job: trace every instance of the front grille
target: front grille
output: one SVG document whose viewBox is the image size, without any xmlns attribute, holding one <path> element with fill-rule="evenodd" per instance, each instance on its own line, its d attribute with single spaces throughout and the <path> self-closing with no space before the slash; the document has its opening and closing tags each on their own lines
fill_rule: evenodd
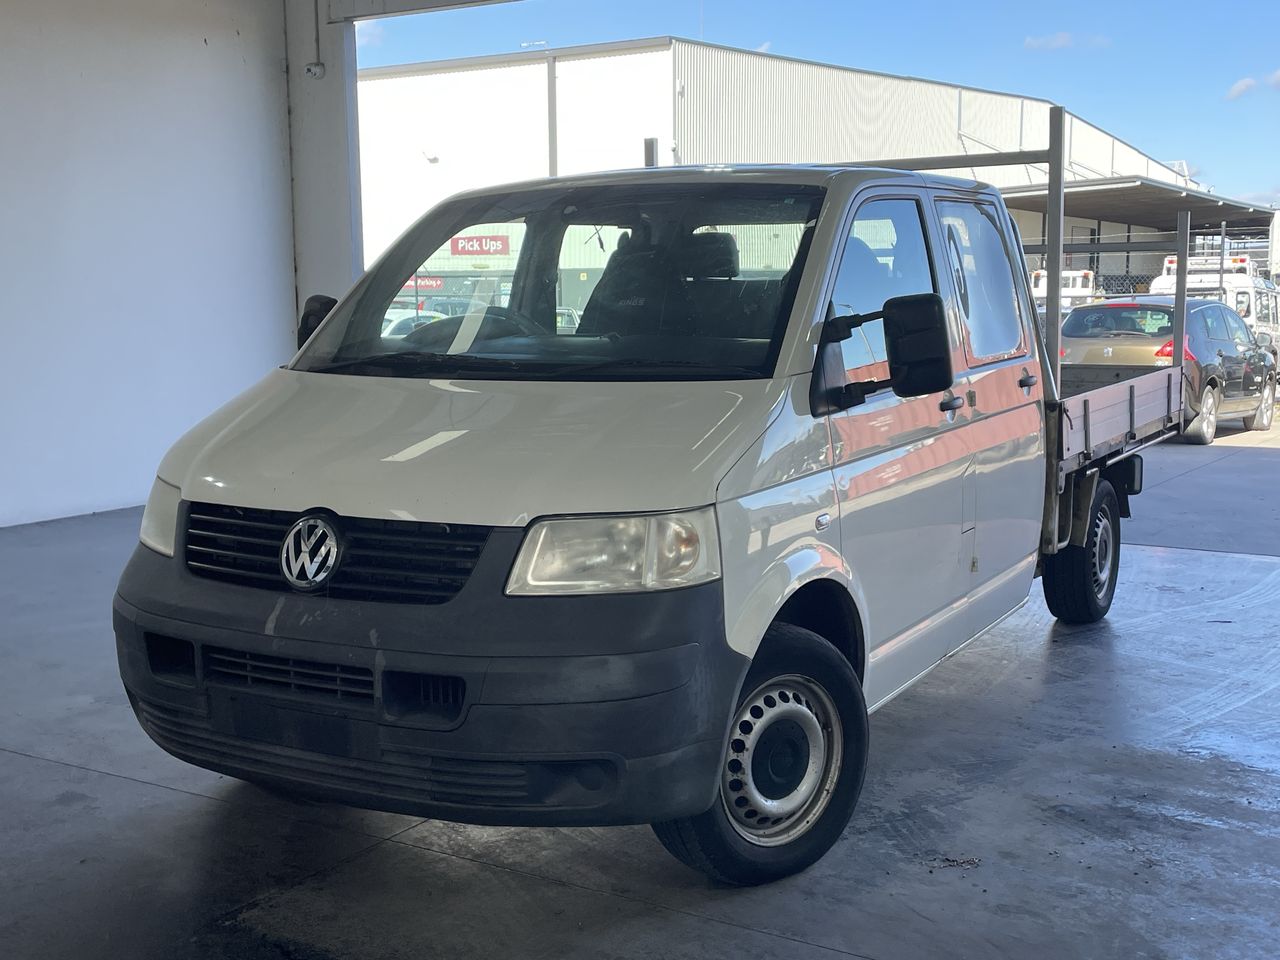
<svg viewBox="0 0 1280 960">
<path fill-rule="evenodd" d="M 215 731 L 206 718 L 165 706 L 135 699 L 139 719 L 150 736 L 168 751 L 200 765 L 268 776 L 283 776 L 300 784 L 337 789 L 403 803 L 427 799 L 441 803 L 486 806 L 520 806 L 541 801 L 537 781 L 549 779 L 548 772 L 561 766 L 572 771 L 573 765 L 470 760 L 444 757 L 417 748 L 383 746 L 380 760 L 335 756 L 233 737 Z"/>
<path fill-rule="evenodd" d="M 248 688 L 265 693 L 358 705 L 372 705 L 374 697 L 374 681 L 372 669 L 342 664 L 330 664 L 216 647 L 203 647 L 204 678 L 207 683 Z"/>
<path fill-rule="evenodd" d="M 340 560 L 321 593 L 334 598 L 410 603 L 442 603 L 452 598 L 466 583 L 492 530 L 486 526 L 339 517 L 330 518 L 343 545 Z M 279 556 L 285 535 L 301 513 L 198 503 L 189 503 L 185 544 L 187 568 L 196 575 L 270 590 L 291 591 L 281 572 Z"/>
</svg>

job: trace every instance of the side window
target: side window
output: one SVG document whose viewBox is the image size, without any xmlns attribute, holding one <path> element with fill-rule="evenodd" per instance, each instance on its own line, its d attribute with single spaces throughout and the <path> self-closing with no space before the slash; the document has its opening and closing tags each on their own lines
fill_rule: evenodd
<svg viewBox="0 0 1280 960">
<path fill-rule="evenodd" d="M 558 335 L 575 333 L 583 310 L 601 277 L 605 266 L 615 250 L 623 249 L 630 240 L 630 231 L 614 225 L 594 225 L 572 224 L 567 226 L 562 240 L 557 267 L 557 293 L 556 306 Z"/>
<path fill-rule="evenodd" d="M 1209 339 L 1217 341 L 1230 341 L 1231 337 L 1227 325 L 1223 308 L 1216 305 L 1210 305 L 1200 311 L 1207 326 Z"/>
<path fill-rule="evenodd" d="M 968 332 L 970 360 L 976 364 L 1024 354 L 1026 348 L 1012 261 L 998 221 L 996 208 L 993 204 L 955 201 L 940 201 L 937 206 L 943 229 L 943 238 L 961 307 L 961 314 Z"/>
<path fill-rule="evenodd" d="M 1239 343 L 1252 343 L 1253 337 L 1244 321 L 1234 311 L 1225 311 L 1228 328 L 1230 332 L 1231 339 Z"/>
<path fill-rule="evenodd" d="M 920 205 L 910 199 L 882 199 L 866 202 L 857 210 L 836 279 L 832 303 L 836 315 L 864 314 L 880 311 L 887 300 L 904 295 L 937 292 L 928 252 Z M 854 330 L 853 336 L 842 344 L 847 379 L 851 382 L 886 379 L 888 372 L 882 320 L 874 320 Z"/>
<path fill-rule="evenodd" d="M 1248 291 L 1237 291 L 1235 295 L 1234 309 L 1241 317 L 1248 317 L 1250 313 L 1252 294 Z"/>
</svg>

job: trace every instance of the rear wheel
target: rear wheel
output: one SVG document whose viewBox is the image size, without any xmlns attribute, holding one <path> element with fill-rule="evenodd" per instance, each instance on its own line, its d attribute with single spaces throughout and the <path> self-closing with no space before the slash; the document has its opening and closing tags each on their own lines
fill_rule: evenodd
<svg viewBox="0 0 1280 960">
<path fill-rule="evenodd" d="M 1111 606 L 1118 577 L 1120 553 L 1119 499 L 1109 481 L 1099 480 L 1091 508 L 1088 534 L 1083 546 L 1069 546 L 1044 560 L 1042 573 L 1044 596 L 1051 613 L 1059 620 L 1068 623 L 1094 623 L 1105 617 Z"/>
<path fill-rule="evenodd" d="M 1276 385 L 1274 381 L 1268 383 L 1264 389 L 1259 408 L 1255 414 L 1243 419 L 1243 425 L 1248 430 L 1264 432 L 1270 430 L 1273 422 L 1276 397 Z"/>
<path fill-rule="evenodd" d="M 720 773 L 719 797 L 711 809 L 697 816 L 653 824 L 654 832 L 667 850 L 684 863 L 723 883 L 754 886 L 804 870 L 828 851 L 847 825 L 858 799 L 865 774 L 868 739 L 867 711 L 858 677 L 844 656 L 816 633 L 787 624 L 772 624 L 742 687 Z"/>
<path fill-rule="evenodd" d="M 1217 390 L 1211 386 L 1206 386 L 1201 396 L 1200 403 L 1200 413 L 1183 434 L 1184 441 L 1191 443 L 1202 445 L 1212 444 L 1216 435 L 1219 404 Z"/>
</svg>

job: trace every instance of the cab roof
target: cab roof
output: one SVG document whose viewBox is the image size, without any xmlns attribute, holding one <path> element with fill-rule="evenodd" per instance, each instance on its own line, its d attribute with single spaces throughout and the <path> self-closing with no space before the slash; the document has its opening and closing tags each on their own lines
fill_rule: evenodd
<svg viewBox="0 0 1280 960">
<path fill-rule="evenodd" d="M 810 186 L 831 186 L 834 181 L 849 179 L 855 186 L 865 182 L 895 182 L 968 191 L 995 189 L 980 181 L 884 167 L 855 164 L 708 164 L 629 169 L 535 179 L 464 191 L 456 196 L 463 197 L 482 196 L 503 192 L 553 187 L 599 186 L 613 183 L 621 185 L 661 182 L 678 183 L 712 183 L 753 182 Z"/>
</svg>

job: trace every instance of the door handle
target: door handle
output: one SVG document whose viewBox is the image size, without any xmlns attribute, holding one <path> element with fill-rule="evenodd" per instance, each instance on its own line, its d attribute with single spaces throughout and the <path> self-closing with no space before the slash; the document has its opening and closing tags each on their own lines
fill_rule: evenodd
<svg viewBox="0 0 1280 960">
<path fill-rule="evenodd" d="M 1018 385 L 1023 388 L 1029 388 L 1033 386 L 1038 382 L 1038 378 L 1032 374 L 1027 374 L 1019 378 Z"/>
<path fill-rule="evenodd" d="M 959 396 L 955 396 L 941 400 L 939 404 L 940 411 L 951 412 L 960 409 L 964 404 L 963 398 Z"/>
</svg>

